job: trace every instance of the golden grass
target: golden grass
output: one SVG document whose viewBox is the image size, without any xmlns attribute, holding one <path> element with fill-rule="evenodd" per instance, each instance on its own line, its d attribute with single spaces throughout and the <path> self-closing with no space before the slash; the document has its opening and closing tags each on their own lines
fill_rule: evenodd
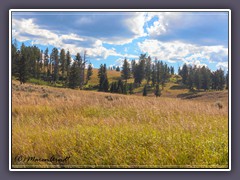
<svg viewBox="0 0 240 180">
<path fill-rule="evenodd" d="M 14 168 L 30 167 L 37 168 L 41 167 L 56 168 L 66 167 L 67 168 L 136 168 L 228 168 L 228 106 L 224 103 L 223 108 L 219 109 L 214 105 L 215 101 L 195 101 L 164 97 L 157 98 L 153 97 L 132 96 L 95 92 L 91 92 L 76 90 L 51 88 L 44 86 L 28 85 L 30 84 L 18 86 L 13 80 L 12 109 L 12 163 Z M 70 155 L 69 160 L 63 164 L 54 162 L 17 161 L 18 154 L 24 157 L 49 158 L 52 156 L 63 158 Z M 106 96 L 112 96 L 113 100 L 109 101 Z"/>
</svg>

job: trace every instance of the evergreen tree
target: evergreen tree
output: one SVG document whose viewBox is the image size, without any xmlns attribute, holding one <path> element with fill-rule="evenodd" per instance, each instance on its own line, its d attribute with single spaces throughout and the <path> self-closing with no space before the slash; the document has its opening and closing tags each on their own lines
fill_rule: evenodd
<svg viewBox="0 0 240 180">
<path fill-rule="evenodd" d="M 130 65 L 126 58 L 125 59 L 122 67 L 121 76 L 127 83 L 127 79 L 129 79 L 131 74 L 130 67 Z"/>
<path fill-rule="evenodd" d="M 99 91 L 103 91 L 107 92 L 109 87 L 109 84 L 107 76 L 107 71 L 106 64 L 102 65 L 101 63 L 98 73 L 99 81 Z"/>
<path fill-rule="evenodd" d="M 182 82 L 183 84 L 187 84 L 188 68 L 186 64 L 184 64 L 181 71 L 180 75 L 182 76 Z"/>
<path fill-rule="evenodd" d="M 218 71 L 217 76 L 218 74 L 218 90 L 223 90 L 225 85 L 225 80 L 224 71 L 222 69 L 218 69 L 220 70 L 216 70 Z"/>
<path fill-rule="evenodd" d="M 189 89 L 192 90 L 193 90 L 194 84 L 194 79 L 195 73 L 194 75 L 194 70 L 191 65 L 189 68 L 187 80 L 187 84 Z"/>
<path fill-rule="evenodd" d="M 92 66 L 92 64 L 90 64 L 88 65 L 87 74 L 87 79 L 86 84 L 87 84 L 89 80 L 90 80 L 93 73 Z"/>
<path fill-rule="evenodd" d="M 70 53 L 71 52 L 67 51 L 66 58 L 66 66 L 67 76 L 66 80 L 67 78 L 66 83 L 68 83 L 70 71 L 71 57 Z"/>
<path fill-rule="evenodd" d="M 159 83 L 158 85 L 157 83 L 155 91 L 155 95 L 156 97 L 160 97 L 161 95 L 161 91 L 159 87 Z"/>
<path fill-rule="evenodd" d="M 79 81 L 78 85 L 79 85 L 81 89 L 82 85 L 82 58 L 80 54 L 81 53 L 77 53 L 76 57 L 75 58 L 77 62 L 78 66 L 79 71 L 78 69 L 79 75 Z"/>
<path fill-rule="evenodd" d="M 29 65 L 30 65 L 28 57 L 27 50 L 24 44 L 25 43 L 22 43 L 20 53 L 21 53 L 21 57 L 20 58 L 18 68 L 19 66 L 18 71 L 18 79 L 22 85 L 23 84 L 26 83 L 29 78 L 30 74 L 29 73 L 29 68 L 30 70 Z"/>
<path fill-rule="evenodd" d="M 11 52 L 12 68 L 12 75 L 17 76 L 18 70 L 18 62 L 20 57 L 20 53 L 17 49 L 17 42 L 15 38 L 13 45 L 12 43 L 11 48 Z"/>
<path fill-rule="evenodd" d="M 195 86 L 199 91 L 201 89 L 202 85 L 202 76 L 200 68 L 196 68 L 194 75 L 194 82 Z"/>
<path fill-rule="evenodd" d="M 229 85 L 229 74 L 227 70 L 226 79 L 226 89 L 228 89 Z"/>
<path fill-rule="evenodd" d="M 152 66 L 152 72 L 151 76 L 152 80 L 152 85 L 154 86 L 156 84 L 157 78 L 156 66 L 154 63 Z"/>
<path fill-rule="evenodd" d="M 54 82 L 58 81 L 59 75 L 59 64 L 58 49 L 57 48 L 53 48 L 52 51 L 51 55 L 53 63 L 54 63 L 54 69 L 53 78 Z"/>
<path fill-rule="evenodd" d="M 122 94 L 124 91 L 124 85 L 122 80 L 120 79 L 119 78 L 117 85 L 117 90 L 116 88 L 117 93 L 118 93 Z"/>
<path fill-rule="evenodd" d="M 174 67 L 172 65 L 170 68 L 171 75 L 174 75 Z"/>
<path fill-rule="evenodd" d="M 204 66 L 201 68 L 202 82 L 202 87 L 205 91 L 209 89 L 210 89 L 211 79 L 211 71 L 207 68 Z"/>
<path fill-rule="evenodd" d="M 147 96 L 147 86 L 145 84 L 143 91 L 143 96 Z"/>
<path fill-rule="evenodd" d="M 48 53 L 49 51 L 47 47 L 46 50 L 44 52 L 44 64 L 43 62 L 44 66 L 44 72 L 46 76 L 48 74 L 49 66 L 48 68 L 49 62 L 49 54 Z"/>
<path fill-rule="evenodd" d="M 147 83 L 148 85 L 151 79 L 151 66 L 152 60 L 151 62 L 151 57 L 149 56 L 150 57 L 146 58 L 146 62 L 145 73 L 145 77 L 147 81 Z"/>
<path fill-rule="evenodd" d="M 141 84 L 141 83 L 143 80 L 145 76 L 145 61 L 144 59 L 142 60 L 138 60 L 140 61 L 139 64 L 136 64 L 134 74 L 134 82 L 137 83 Z"/>
<path fill-rule="evenodd" d="M 75 61 L 71 67 L 70 69 L 69 76 L 69 80 L 68 87 L 74 89 L 78 87 L 79 85 L 79 77 L 80 79 L 79 75 L 79 71 L 78 62 Z"/>
<path fill-rule="evenodd" d="M 63 49 L 61 49 L 60 55 L 60 59 L 61 69 L 62 77 L 64 80 L 65 76 L 66 64 L 66 57 L 65 50 Z"/>
<path fill-rule="evenodd" d="M 132 60 L 131 63 L 131 72 L 133 76 L 134 74 L 134 73 L 136 65 L 136 61 L 134 60 Z"/>
<path fill-rule="evenodd" d="M 116 71 L 120 72 L 118 71 L 120 71 L 120 67 L 118 66 L 116 67 Z"/>
</svg>

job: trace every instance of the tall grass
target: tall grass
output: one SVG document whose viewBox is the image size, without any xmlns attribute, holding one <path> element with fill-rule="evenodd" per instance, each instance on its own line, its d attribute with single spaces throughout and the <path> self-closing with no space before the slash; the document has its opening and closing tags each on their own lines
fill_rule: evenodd
<svg viewBox="0 0 240 180">
<path fill-rule="evenodd" d="M 84 91 L 35 86 L 23 85 L 17 92 L 15 84 L 13 89 L 12 102 L 12 163 L 15 168 L 26 167 L 37 168 L 41 167 L 56 168 L 60 167 L 73 168 L 224 168 L 228 167 L 228 109 L 225 103 L 222 109 L 216 108 L 214 102 L 194 101 L 162 97 L 158 98 L 152 97 L 144 97 L 117 95 L 111 95 L 113 100 L 110 101 L 106 98 L 109 94 L 97 92 L 88 92 Z M 14 158 L 19 155 L 26 157 L 49 158 L 53 155 L 60 158 L 70 156 L 69 160 L 63 164 L 52 162 L 19 162 Z M 34 91 L 27 91 L 30 87 Z M 49 94 L 44 98 L 43 94 Z"/>
</svg>

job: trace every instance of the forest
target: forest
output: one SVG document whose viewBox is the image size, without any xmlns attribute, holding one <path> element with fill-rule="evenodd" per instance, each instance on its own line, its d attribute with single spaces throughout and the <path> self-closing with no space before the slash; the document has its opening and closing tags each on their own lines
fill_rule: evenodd
<svg viewBox="0 0 240 180">
<path fill-rule="evenodd" d="M 160 96 L 161 91 L 172 76 L 176 75 L 177 81 L 181 82 L 183 86 L 187 87 L 190 91 L 197 90 L 219 90 L 228 89 L 228 71 L 225 75 L 221 68 L 215 71 L 211 71 L 209 68 L 204 66 L 200 67 L 185 64 L 181 67 L 178 68 L 178 72 L 175 72 L 174 67 L 167 64 L 162 61 L 156 59 L 154 60 L 145 54 L 141 54 L 138 60 L 134 60 L 128 61 L 127 58 L 124 59 L 122 67 L 107 67 L 106 64 L 101 64 L 98 70 L 98 83 L 93 86 L 87 85 L 93 73 L 93 68 L 91 63 L 88 63 L 86 50 L 81 56 L 78 52 L 72 60 L 70 52 L 63 49 L 59 52 L 57 48 L 53 48 L 51 53 L 47 47 L 44 52 L 36 46 L 29 46 L 21 45 L 20 49 L 17 48 L 17 44 L 16 42 L 12 44 L 12 75 L 18 79 L 21 84 L 28 82 L 30 78 L 43 81 L 51 85 L 66 87 L 66 88 L 92 90 L 94 89 L 99 91 L 124 94 L 134 94 L 134 89 L 140 86 L 144 86 L 143 91 L 143 96 L 147 96 L 147 89 L 154 89 L 156 97 Z M 121 77 L 117 80 L 109 83 L 107 70 L 121 71 Z M 133 81 L 128 82 L 132 77 Z"/>
</svg>

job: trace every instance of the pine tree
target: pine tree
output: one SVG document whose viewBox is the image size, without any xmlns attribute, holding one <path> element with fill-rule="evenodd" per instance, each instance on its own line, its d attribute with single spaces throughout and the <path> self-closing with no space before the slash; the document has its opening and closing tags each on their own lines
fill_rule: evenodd
<svg viewBox="0 0 240 180">
<path fill-rule="evenodd" d="M 89 80 L 90 80 L 93 73 L 92 66 L 92 64 L 89 64 L 88 66 L 87 73 L 87 77 L 86 84 L 87 84 Z"/>
<path fill-rule="evenodd" d="M 18 63 L 20 56 L 19 58 L 20 54 L 19 51 L 17 49 L 17 42 L 15 38 L 13 45 L 12 43 L 11 47 L 11 51 L 12 67 L 12 75 L 17 76 L 18 68 Z"/>
<path fill-rule="evenodd" d="M 170 68 L 171 75 L 174 75 L 174 67 L 172 65 Z"/>
<path fill-rule="evenodd" d="M 127 83 L 127 79 L 129 79 L 131 74 L 130 67 L 130 65 L 126 58 L 125 59 L 122 67 L 121 76 Z"/>
<path fill-rule="evenodd" d="M 63 49 L 61 49 L 60 56 L 61 71 L 62 75 L 62 79 L 66 78 L 65 77 L 66 63 L 66 59 L 65 50 Z"/>
<path fill-rule="evenodd" d="M 185 63 L 182 68 L 180 76 L 181 74 L 182 78 L 182 83 L 186 85 L 187 83 L 188 69 L 187 65 Z"/>
<path fill-rule="evenodd" d="M 75 56 L 76 63 L 77 61 L 79 76 L 79 80 L 78 84 L 80 87 L 81 89 L 82 85 L 82 58 L 80 54 L 81 53 L 77 53 L 76 58 Z"/>
<path fill-rule="evenodd" d="M 134 82 L 137 83 L 141 84 L 141 83 L 143 80 L 145 76 L 145 61 L 144 59 L 142 60 L 138 60 L 140 61 L 139 64 L 136 64 L 134 74 Z"/>
<path fill-rule="evenodd" d="M 152 82 L 152 86 L 154 86 L 156 84 L 157 78 L 156 66 L 157 65 L 153 64 L 152 69 L 152 75 L 151 76 L 152 80 L 151 78 Z"/>
<path fill-rule="evenodd" d="M 147 81 L 147 83 L 148 85 L 151 79 L 151 66 L 152 60 L 151 62 L 151 57 L 149 56 L 150 57 L 146 58 L 146 62 L 145 73 L 145 77 Z"/>
<path fill-rule="evenodd" d="M 134 74 L 136 65 L 136 61 L 134 60 L 132 60 L 131 63 L 131 72 L 133 76 Z"/>
<path fill-rule="evenodd" d="M 67 84 L 69 80 L 70 68 L 71 60 L 71 56 L 69 51 L 67 51 L 66 58 L 66 72 L 67 70 L 66 84 Z"/>
<path fill-rule="evenodd" d="M 68 87 L 74 89 L 78 87 L 79 85 L 79 73 L 78 62 L 75 61 L 71 67 L 70 69 L 69 76 L 69 80 Z"/>
<path fill-rule="evenodd" d="M 99 91 L 103 91 L 107 92 L 109 87 L 109 84 L 107 76 L 107 71 L 106 64 L 102 65 L 101 63 L 98 73 L 99 81 Z"/>
<path fill-rule="evenodd" d="M 53 63 L 54 63 L 54 69 L 53 78 L 54 82 L 58 81 L 59 75 L 59 64 L 58 49 L 57 48 L 53 48 L 52 51 L 51 55 Z"/>
<path fill-rule="evenodd" d="M 155 91 L 155 95 L 156 97 L 160 97 L 161 95 L 161 91 L 159 87 L 159 83 L 158 85 L 157 83 Z"/>
<path fill-rule="evenodd" d="M 116 67 L 116 71 L 120 72 L 118 71 L 120 71 L 120 67 L 118 66 Z"/>
<path fill-rule="evenodd" d="M 211 79 L 211 71 L 207 68 L 204 66 L 203 66 L 200 71 L 201 71 L 202 79 L 202 87 L 205 91 L 209 89 L 210 89 Z"/>
<path fill-rule="evenodd" d="M 193 90 L 194 84 L 194 70 L 192 66 L 189 67 L 189 68 L 187 80 L 187 84 L 189 89 L 192 90 Z"/>
<path fill-rule="evenodd" d="M 30 74 L 29 73 L 29 68 L 30 70 L 29 65 L 30 65 L 28 57 L 27 50 L 24 44 L 25 43 L 22 43 L 20 53 L 21 53 L 21 57 L 20 58 L 18 68 L 19 66 L 18 71 L 18 79 L 22 85 L 23 84 L 26 83 L 29 78 Z"/>
<path fill-rule="evenodd" d="M 143 91 L 143 96 L 147 96 L 147 86 L 145 84 Z"/>
<path fill-rule="evenodd" d="M 44 72 L 46 76 L 48 73 L 48 71 L 50 71 L 48 66 L 49 64 L 49 56 L 48 51 L 49 51 L 47 47 L 44 53 L 44 66 L 43 64 L 44 68 Z"/>
</svg>

